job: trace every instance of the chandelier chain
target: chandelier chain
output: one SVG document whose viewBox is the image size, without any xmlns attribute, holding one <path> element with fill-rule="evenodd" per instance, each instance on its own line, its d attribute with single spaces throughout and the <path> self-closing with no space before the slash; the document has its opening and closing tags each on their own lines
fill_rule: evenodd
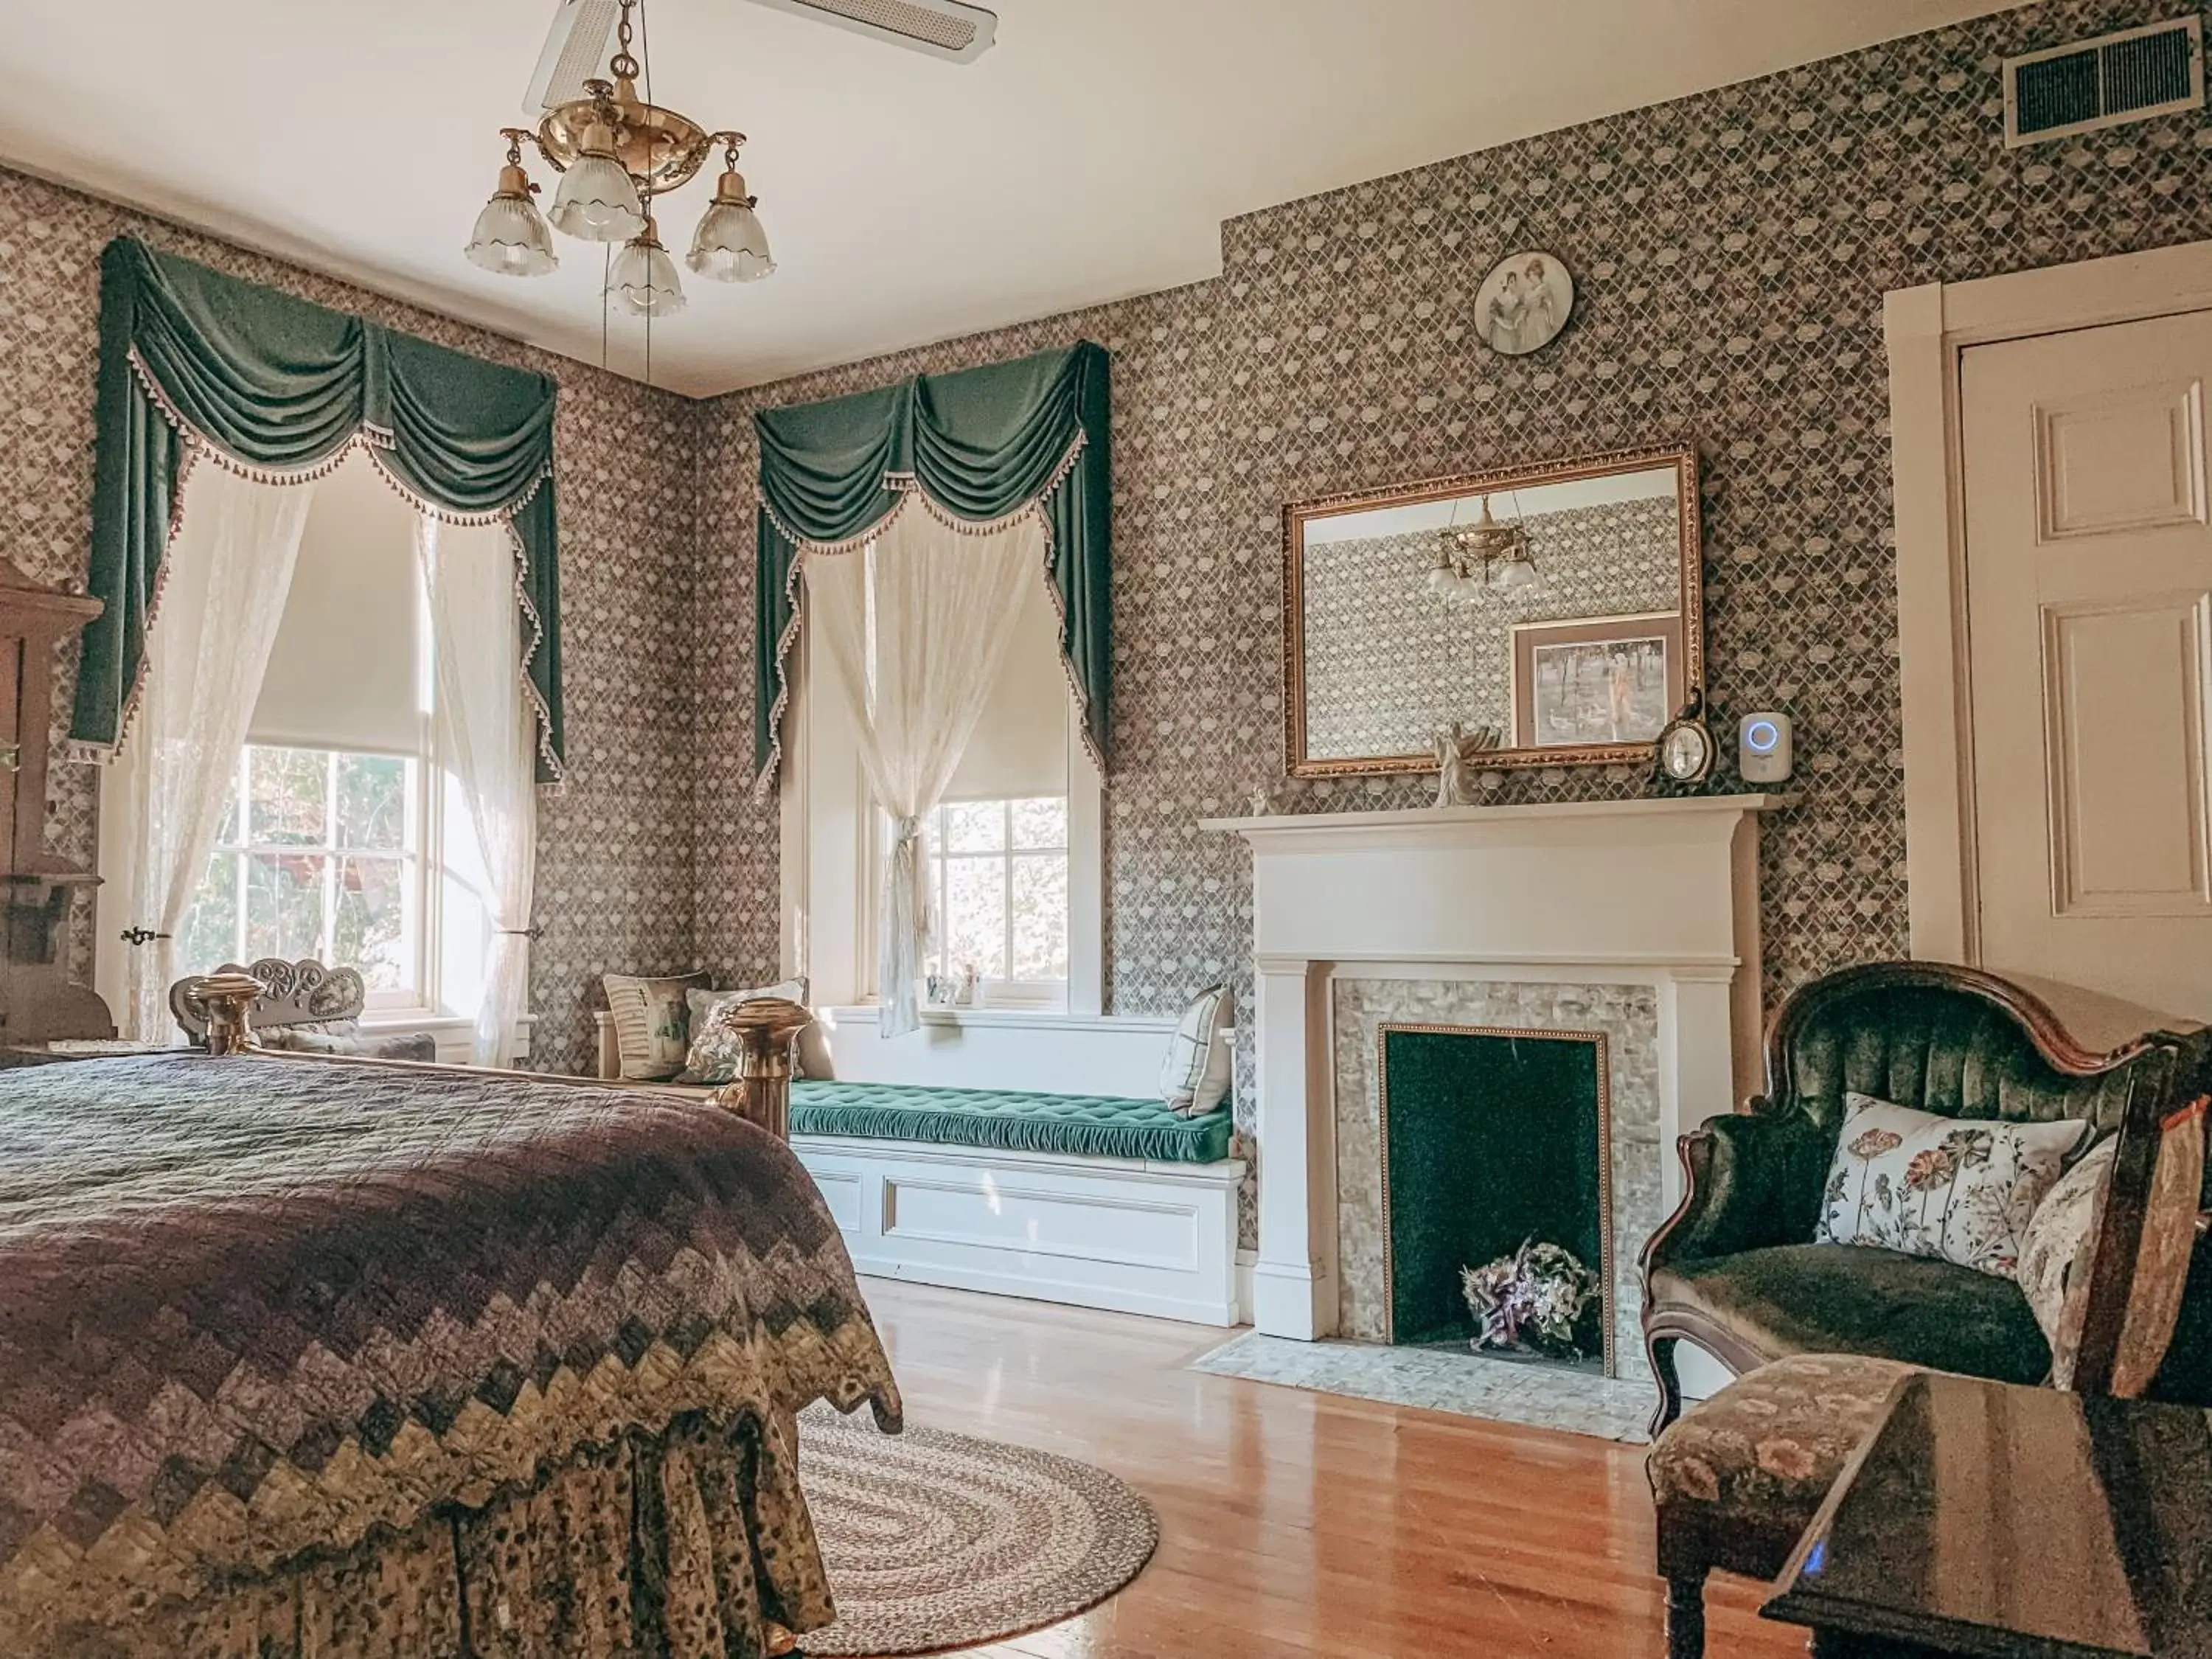
<svg viewBox="0 0 2212 1659">
<path fill-rule="evenodd" d="M 617 51 L 608 67 L 620 79 L 635 80 L 640 72 L 640 64 L 630 53 L 632 36 L 631 12 L 636 0 L 622 0 L 617 30 Z M 647 95 L 649 101 L 650 89 L 648 82 Z"/>
</svg>

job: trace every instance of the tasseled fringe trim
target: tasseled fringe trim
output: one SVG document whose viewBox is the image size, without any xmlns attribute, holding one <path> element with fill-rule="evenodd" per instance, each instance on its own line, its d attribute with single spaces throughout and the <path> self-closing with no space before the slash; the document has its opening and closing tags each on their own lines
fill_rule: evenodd
<svg viewBox="0 0 2212 1659">
<path fill-rule="evenodd" d="M 530 631 L 520 657 L 521 692 L 536 715 L 538 757 L 551 779 L 537 786 L 542 794 L 565 793 L 566 768 L 552 749 L 550 708 L 529 676 L 529 669 L 543 645 L 545 631 L 542 617 L 527 593 L 528 555 L 514 520 L 553 475 L 550 456 L 514 502 L 497 509 L 475 514 L 458 512 L 422 497 L 396 474 L 379 452 L 394 447 L 395 434 L 386 428 L 366 422 L 330 455 L 298 469 L 274 469 L 258 466 L 231 453 L 190 424 L 133 346 L 127 359 L 140 386 L 183 442 L 183 449 L 155 591 L 149 605 L 144 630 L 150 643 L 172 567 L 171 554 L 181 529 L 186 485 L 194 465 L 205 459 L 248 481 L 283 487 L 317 481 L 336 471 L 358 448 L 366 453 L 377 475 L 416 511 L 458 527 L 506 526 L 514 564 L 514 596 Z M 111 745 L 71 742 L 64 756 L 104 764 L 119 752 L 143 695 L 151 653 L 142 653 L 118 720 L 116 742 Z"/>
<path fill-rule="evenodd" d="M 763 498 L 762 505 L 772 521 L 797 550 L 785 582 L 790 617 L 777 641 L 774 661 L 777 691 L 770 713 L 771 748 L 753 787 L 755 801 L 763 800 L 775 781 L 782 757 L 781 726 L 791 694 L 785 660 L 799 634 L 802 608 L 801 572 L 810 556 L 840 556 L 862 550 L 887 531 L 914 502 L 956 534 L 980 536 L 1000 532 L 1028 515 L 1036 518 L 1043 538 L 1042 578 L 1060 625 L 1061 648 L 1057 653 L 1078 711 L 1080 742 L 1103 779 L 1108 763 L 1091 726 L 1091 698 L 1078 681 L 1066 647 L 1068 623 L 1066 603 L 1054 579 L 1055 545 L 1051 519 L 1042 504 L 1066 481 L 1087 447 L 1087 434 L 1079 429 L 1042 487 L 1020 507 L 996 519 L 984 522 L 958 517 L 933 498 L 913 473 L 886 473 L 883 486 L 900 497 L 891 510 L 861 533 L 836 543 L 815 542 L 796 533 Z"/>
</svg>

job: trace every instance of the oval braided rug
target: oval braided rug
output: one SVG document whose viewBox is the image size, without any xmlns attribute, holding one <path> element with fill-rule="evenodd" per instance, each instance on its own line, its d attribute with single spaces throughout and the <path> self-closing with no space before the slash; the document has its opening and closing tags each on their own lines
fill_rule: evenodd
<svg viewBox="0 0 2212 1659">
<path fill-rule="evenodd" d="M 1094 1606 L 1129 1583 L 1158 1545 L 1158 1526 L 1151 1505 L 1117 1478 L 1086 1463 L 1018 1446 L 910 1425 L 902 1436 L 884 1436 L 865 1415 L 848 1419 L 824 1405 L 801 1417 L 800 1476 L 840 1614 L 837 1623 L 802 1639 L 808 1656 L 906 1656 L 972 1646 L 1040 1629 Z"/>
</svg>

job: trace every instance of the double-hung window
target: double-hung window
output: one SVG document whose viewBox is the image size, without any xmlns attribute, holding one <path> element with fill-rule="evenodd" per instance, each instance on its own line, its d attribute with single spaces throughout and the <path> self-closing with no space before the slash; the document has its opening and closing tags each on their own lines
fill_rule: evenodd
<svg viewBox="0 0 2212 1659">
<path fill-rule="evenodd" d="M 203 971 L 224 961 L 308 957 L 356 968 L 365 975 L 371 1007 L 422 1008 L 428 1006 L 431 980 L 426 921 L 428 902 L 427 769 L 421 757 L 248 744 L 238 759 L 224 823 L 179 940 L 179 961 L 190 971 Z"/>
<path fill-rule="evenodd" d="M 984 1004 L 1062 1007 L 1069 974 L 1069 805 L 1066 794 L 1053 796 L 954 801 L 940 805 L 925 836 L 934 934 L 928 969 L 933 977 L 957 984 L 973 975 Z"/>
</svg>

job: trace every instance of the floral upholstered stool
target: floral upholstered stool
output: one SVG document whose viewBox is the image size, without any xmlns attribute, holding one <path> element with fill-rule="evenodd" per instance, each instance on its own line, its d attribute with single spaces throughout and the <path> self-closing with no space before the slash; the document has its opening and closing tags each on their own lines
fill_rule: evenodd
<svg viewBox="0 0 2212 1659">
<path fill-rule="evenodd" d="M 1787 1357 L 1746 1374 L 1677 1419 L 1652 1445 L 1646 1464 L 1656 1509 L 1658 1567 L 1668 1583 L 1668 1659 L 1697 1659 L 1704 1653 L 1704 1585 L 1708 1573 L 1717 1570 L 1766 1580 L 1778 1576 L 1846 1463 L 1881 1422 L 1889 1395 L 1915 1368 L 1893 1360 L 1856 1355 L 1824 1354 Z"/>
</svg>

